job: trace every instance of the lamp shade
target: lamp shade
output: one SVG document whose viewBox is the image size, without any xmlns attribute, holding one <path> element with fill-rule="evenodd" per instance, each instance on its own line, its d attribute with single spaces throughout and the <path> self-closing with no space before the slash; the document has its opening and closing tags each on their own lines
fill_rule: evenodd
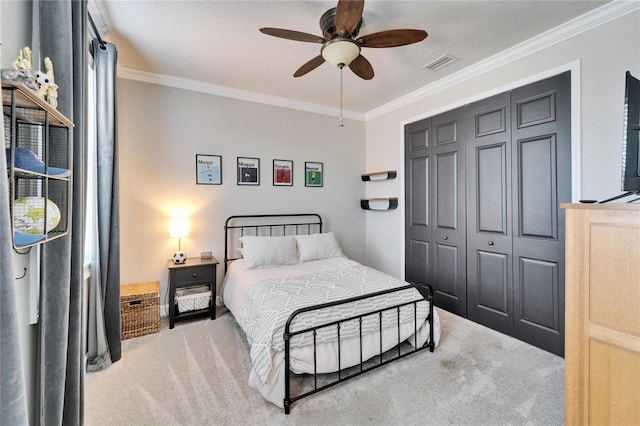
<svg viewBox="0 0 640 426">
<path fill-rule="evenodd" d="M 326 44 L 325 45 L 322 50 L 322 57 L 328 62 L 335 66 L 339 66 L 341 65 L 348 66 L 360 53 L 360 47 L 355 41 L 344 39 L 338 39 Z"/>
<path fill-rule="evenodd" d="M 190 230 L 190 222 L 188 218 L 172 218 L 170 221 L 170 237 L 184 237 L 189 236 Z"/>
</svg>

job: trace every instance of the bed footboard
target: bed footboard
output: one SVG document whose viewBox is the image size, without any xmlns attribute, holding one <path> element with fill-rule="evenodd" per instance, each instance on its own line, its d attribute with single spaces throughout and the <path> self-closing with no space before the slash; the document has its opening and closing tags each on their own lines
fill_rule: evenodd
<svg viewBox="0 0 640 426">
<path fill-rule="evenodd" d="M 284 410 L 286 415 L 290 413 L 291 403 L 361 375 L 374 369 L 428 348 L 432 353 L 435 348 L 433 318 L 433 288 L 427 283 L 416 283 L 342 300 L 298 309 L 291 314 L 286 322 L 284 334 L 285 384 Z M 398 304 L 347 318 L 292 332 L 290 330 L 293 320 L 302 313 L 329 308 L 369 298 L 400 291 L 412 288 L 417 288 L 423 297 L 415 300 Z M 291 388 L 292 374 L 290 370 L 290 344 L 292 338 L 303 333 L 313 333 L 314 368 L 312 389 L 294 396 L 291 395 Z M 337 333 L 337 354 L 338 368 L 336 372 L 338 376 L 337 380 L 318 386 L 318 379 L 316 353 L 316 334 L 318 330 L 327 327 L 336 327 Z M 342 368 L 340 353 L 341 347 L 340 330 L 341 324 L 355 320 L 360 321 L 360 337 L 359 341 L 360 359 L 359 365 Z M 362 318 L 373 315 L 379 315 L 380 328 L 376 331 L 379 335 L 380 345 L 379 354 L 368 360 L 363 360 L 362 333 Z M 414 322 L 414 344 L 412 350 L 401 351 L 402 342 L 400 340 L 400 309 L 404 306 L 413 306 Z M 382 343 L 382 316 L 384 311 L 397 311 L 397 332 L 398 344 L 390 349 L 383 352 Z M 417 304 L 426 300 L 429 304 L 427 320 L 429 325 L 429 338 L 418 348 Z M 346 370 L 355 368 L 357 370 L 343 377 Z M 364 367 L 366 362 L 375 358 L 379 360 Z M 397 354 L 393 354 L 397 348 Z"/>
</svg>

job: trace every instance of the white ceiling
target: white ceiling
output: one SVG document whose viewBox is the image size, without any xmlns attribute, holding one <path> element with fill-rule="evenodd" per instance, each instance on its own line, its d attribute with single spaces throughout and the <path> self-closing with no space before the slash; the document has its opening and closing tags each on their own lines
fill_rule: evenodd
<svg viewBox="0 0 640 426">
<path fill-rule="evenodd" d="M 276 27 L 320 35 L 319 18 L 327 10 L 336 5 L 338 1 L 257 1 L 97 0 L 96 4 L 105 22 L 108 33 L 106 39 L 117 45 L 119 67 L 291 99 L 322 106 L 338 107 L 340 98 L 340 71 L 327 63 L 299 78 L 291 76 L 301 65 L 320 53 L 320 44 L 291 41 L 264 35 L 257 30 L 262 27 Z M 380 49 L 363 48 L 362 53 L 373 66 L 376 77 L 366 82 L 344 68 L 344 109 L 356 112 L 365 113 L 410 93 L 607 3 L 603 1 L 556 0 L 464 1 L 431 1 L 369 0 L 365 3 L 360 36 L 389 29 L 407 28 L 424 29 L 430 34 L 426 40 L 409 46 Z M 460 60 L 438 71 L 426 70 L 423 66 L 444 54 L 454 55 Z"/>
</svg>

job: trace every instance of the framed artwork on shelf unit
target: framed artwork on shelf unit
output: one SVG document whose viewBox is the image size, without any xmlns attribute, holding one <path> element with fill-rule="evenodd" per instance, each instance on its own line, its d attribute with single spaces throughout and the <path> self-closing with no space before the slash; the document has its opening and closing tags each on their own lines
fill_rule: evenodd
<svg viewBox="0 0 640 426">
<path fill-rule="evenodd" d="M 289 160 L 285 160 L 273 159 L 273 186 L 293 186 L 293 161 Z"/>
<path fill-rule="evenodd" d="M 196 184 L 221 185 L 222 183 L 222 157 L 219 155 L 210 155 L 196 154 Z"/>
<path fill-rule="evenodd" d="M 319 162 L 305 162 L 305 186 L 310 187 L 323 187 L 323 163 Z"/>
<path fill-rule="evenodd" d="M 260 158 L 242 157 L 237 157 L 237 185 L 260 185 Z"/>
</svg>

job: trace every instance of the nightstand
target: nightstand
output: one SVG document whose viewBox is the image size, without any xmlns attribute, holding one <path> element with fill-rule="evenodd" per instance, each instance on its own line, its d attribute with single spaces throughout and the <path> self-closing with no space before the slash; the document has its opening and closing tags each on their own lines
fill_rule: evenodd
<svg viewBox="0 0 640 426">
<path fill-rule="evenodd" d="M 214 258 L 209 259 L 193 258 L 188 258 L 184 264 L 175 264 L 172 260 L 168 260 L 169 280 L 169 309 L 170 329 L 174 328 L 174 322 L 182 320 L 202 316 L 211 316 L 211 320 L 215 319 L 216 275 L 216 267 L 219 262 Z M 209 286 L 210 300 L 206 307 L 200 309 L 188 310 L 184 312 L 179 312 L 176 301 L 176 290 L 187 287 L 194 287 L 197 286 Z"/>
</svg>

